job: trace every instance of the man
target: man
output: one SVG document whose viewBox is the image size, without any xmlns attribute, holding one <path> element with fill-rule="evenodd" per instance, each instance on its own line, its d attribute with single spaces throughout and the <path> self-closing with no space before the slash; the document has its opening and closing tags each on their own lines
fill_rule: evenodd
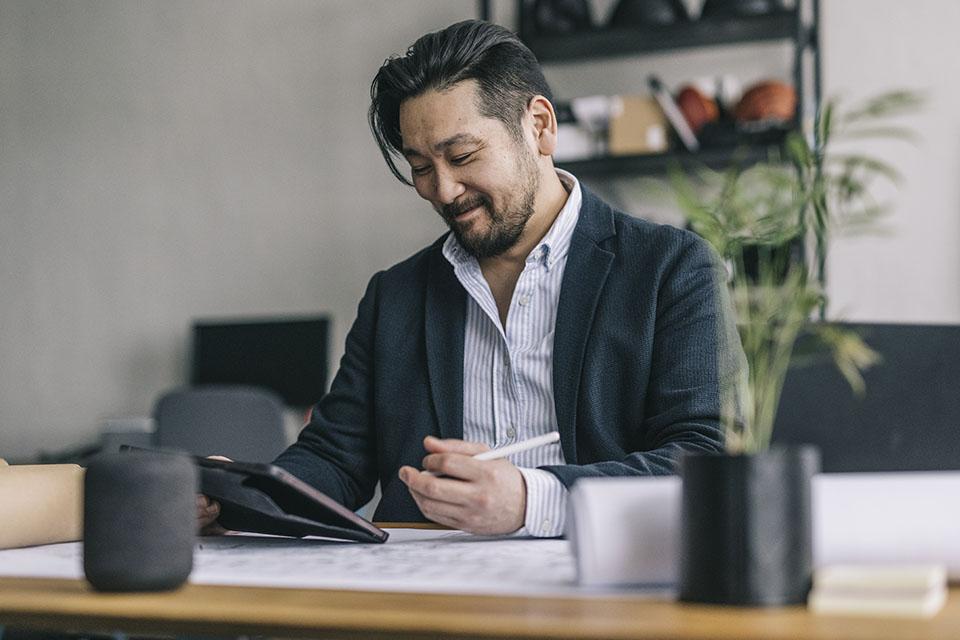
<svg viewBox="0 0 960 640">
<path fill-rule="evenodd" d="M 552 164 L 558 128 L 550 90 L 532 53 L 508 29 L 471 20 L 422 37 L 404 55 L 386 61 L 372 83 L 369 122 L 390 169 L 441 215 L 452 231 L 416 255 L 372 277 L 349 335 L 339 371 L 298 440 L 274 462 L 353 509 L 369 501 L 378 480 L 383 491 L 375 521 L 431 521 L 482 534 L 524 533 L 555 537 L 564 531 L 566 491 L 578 477 L 669 474 L 681 452 L 720 450 L 720 387 L 737 373 L 739 345 L 725 314 L 719 279 L 722 272 L 706 244 L 689 232 L 644 222 L 615 211 Z M 505 459 L 477 461 L 471 455 L 555 430 L 561 433 L 561 442 Z M 203 523 L 216 517 L 216 504 L 203 511 Z M 397 162 L 409 164 L 410 181 Z"/>
</svg>

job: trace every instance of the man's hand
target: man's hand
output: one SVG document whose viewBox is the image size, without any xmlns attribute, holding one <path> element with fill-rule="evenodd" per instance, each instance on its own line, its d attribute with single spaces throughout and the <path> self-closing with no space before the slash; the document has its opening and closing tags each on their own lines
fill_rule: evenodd
<svg viewBox="0 0 960 640">
<path fill-rule="evenodd" d="M 228 531 L 217 523 L 217 519 L 220 514 L 220 504 L 203 494 L 197 494 L 196 498 L 197 512 L 197 530 L 200 536 L 217 535 L 222 535 Z M 227 461 L 233 461 L 223 456 L 212 455 L 207 458 L 218 460 Z"/>
<path fill-rule="evenodd" d="M 423 468 L 437 475 L 428 474 L 409 466 L 400 467 L 399 477 L 408 487 L 421 512 L 432 521 L 476 534 L 489 535 L 512 533 L 524 524 L 526 504 L 526 487 L 522 474 L 508 459 L 482 461 L 474 460 L 471 456 L 489 449 L 486 445 L 454 439 L 440 439 L 429 436 L 424 439 L 424 446 L 428 454 L 423 460 Z"/>
</svg>

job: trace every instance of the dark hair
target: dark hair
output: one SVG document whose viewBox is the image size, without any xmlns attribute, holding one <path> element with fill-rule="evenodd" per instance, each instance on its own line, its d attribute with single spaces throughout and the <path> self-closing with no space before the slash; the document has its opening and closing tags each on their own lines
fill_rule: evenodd
<svg viewBox="0 0 960 640">
<path fill-rule="evenodd" d="M 464 80 L 475 79 L 479 86 L 479 110 L 482 115 L 500 120 L 517 139 L 521 137 L 520 119 L 532 96 L 541 95 L 552 101 L 552 94 L 536 58 L 514 33 L 501 26 L 477 20 L 467 20 L 421 37 L 401 56 L 394 56 L 386 60 L 377 73 L 371 85 L 371 104 L 368 115 L 370 127 L 391 172 L 405 184 L 412 184 L 398 169 L 395 158 L 402 153 L 402 139 L 399 124 L 400 107 L 403 101 L 431 90 L 443 91 Z"/>
</svg>

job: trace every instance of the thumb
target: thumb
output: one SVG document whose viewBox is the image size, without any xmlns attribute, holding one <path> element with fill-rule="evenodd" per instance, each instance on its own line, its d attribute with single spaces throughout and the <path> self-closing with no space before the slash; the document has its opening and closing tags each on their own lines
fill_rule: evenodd
<svg viewBox="0 0 960 640">
<path fill-rule="evenodd" d="M 486 444 L 466 441 L 458 439 L 441 439 L 431 436 L 427 436 L 424 440 L 424 446 L 428 453 L 454 453 L 466 455 L 475 455 L 490 449 Z"/>
</svg>

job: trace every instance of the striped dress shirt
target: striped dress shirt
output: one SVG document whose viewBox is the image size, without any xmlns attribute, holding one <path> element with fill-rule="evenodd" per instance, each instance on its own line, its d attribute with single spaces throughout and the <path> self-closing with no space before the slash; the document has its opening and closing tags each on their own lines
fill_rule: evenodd
<svg viewBox="0 0 960 640">
<path fill-rule="evenodd" d="M 505 328 L 501 323 L 495 301 L 476 258 L 465 251 L 451 233 L 443 245 L 443 255 L 452 264 L 456 276 L 468 294 L 463 363 L 463 436 L 465 440 L 484 443 L 495 448 L 557 430 L 552 374 L 554 331 L 561 285 L 571 238 L 579 216 L 582 197 L 579 183 L 570 173 L 556 170 L 569 195 L 566 202 L 548 232 L 528 256 L 513 293 Z M 524 526 L 519 533 L 542 537 L 561 536 L 565 523 L 567 490 L 555 475 L 536 467 L 565 464 L 560 444 L 556 443 L 513 455 L 509 458 L 523 473 L 527 492 Z"/>
</svg>

